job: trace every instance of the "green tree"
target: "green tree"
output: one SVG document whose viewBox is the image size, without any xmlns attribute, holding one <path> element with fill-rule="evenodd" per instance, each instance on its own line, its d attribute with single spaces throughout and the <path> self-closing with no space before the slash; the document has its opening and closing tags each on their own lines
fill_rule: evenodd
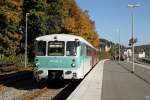
<svg viewBox="0 0 150 100">
<path fill-rule="evenodd" d="M 29 13 L 27 17 L 28 19 L 27 25 L 28 27 L 27 26 L 28 34 L 28 52 L 29 50 L 28 54 L 29 60 L 33 60 L 34 56 L 34 41 L 36 37 L 41 36 L 47 34 L 49 29 L 48 28 L 47 24 L 48 18 L 47 14 L 48 6 L 47 2 L 46 1 L 48 0 L 24 0 L 23 7 L 23 13 L 24 17 L 22 21 L 22 26 L 25 26 L 25 19 L 26 13 Z M 24 38 L 22 42 L 23 45 L 24 43 L 25 35 L 24 33 Z M 25 30 L 25 27 L 24 28 Z"/>
<path fill-rule="evenodd" d="M 100 46 L 99 45 L 99 41 L 97 33 L 95 30 L 95 25 L 94 21 L 91 20 L 87 10 L 86 11 L 82 11 L 77 4 L 75 0 L 1 0 L 0 3 L 0 51 L 5 51 L 5 55 L 11 56 L 10 55 L 16 56 L 17 52 L 21 52 L 24 53 L 24 47 L 25 41 L 24 43 L 25 37 L 25 17 L 26 13 L 29 13 L 28 18 L 28 51 L 29 58 L 33 58 L 34 56 L 33 52 L 34 50 L 34 45 L 33 43 L 36 37 L 43 35 L 57 33 L 63 33 L 70 34 L 70 33 L 81 36 L 91 43 L 96 47 Z"/>
<path fill-rule="evenodd" d="M 11 56 L 16 56 L 16 52 L 17 48 L 19 45 L 22 38 L 22 36 L 21 32 L 18 31 L 22 17 L 22 0 L 2 0 L 0 3 L 0 39 L 1 43 L 0 41 L 1 48 L 0 48 L 3 53 L 8 56 L 13 55 Z"/>
</svg>

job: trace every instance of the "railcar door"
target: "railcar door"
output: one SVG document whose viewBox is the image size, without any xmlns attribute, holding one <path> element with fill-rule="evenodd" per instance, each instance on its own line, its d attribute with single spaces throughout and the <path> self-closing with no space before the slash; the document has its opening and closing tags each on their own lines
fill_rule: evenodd
<svg viewBox="0 0 150 100">
<path fill-rule="evenodd" d="M 92 59 L 92 68 L 94 66 L 95 62 L 95 53 L 93 48 L 91 53 Z"/>
<path fill-rule="evenodd" d="M 81 55 L 80 53 L 81 59 L 81 66 L 83 77 L 85 74 L 85 45 L 83 43 L 81 46 Z"/>
</svg>

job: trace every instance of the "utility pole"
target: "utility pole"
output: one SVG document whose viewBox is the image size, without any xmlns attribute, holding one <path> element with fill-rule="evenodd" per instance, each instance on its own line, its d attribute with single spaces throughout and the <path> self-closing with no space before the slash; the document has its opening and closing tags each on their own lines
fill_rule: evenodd
<svg viewBox="0 0 150 100">
<path fill-rule="evenodd" d="M 132 48 L 132 73 L 134 73 L 134 68 L 135 70 L 134 65 L 134 19 L 133 12 L 133 8 L 139 7 L 141 5 L 137 4 L 128 4 L 128 7 L 132 8 L 131 11 L 132 9 L 131 13 L 132 21 L 132 39 L 131 37 L 132 44 L 131 42 Z"/>
<path fill-rule="evenodd" d="M 119 40 L 119 46 L 118 44 L 119 48 L 119 65 L 120 63 L 120 30 L 118 28 Z"/>
</svg>

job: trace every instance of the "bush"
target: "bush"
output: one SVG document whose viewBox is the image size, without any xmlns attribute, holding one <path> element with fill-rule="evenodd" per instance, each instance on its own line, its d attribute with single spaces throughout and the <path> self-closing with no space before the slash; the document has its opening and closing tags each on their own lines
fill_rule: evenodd
<svg viewBox="0 0 150 100">
<path fill-rule="evenodd" d="M 14 64 L 17 68 L 18 69 L 22 68 L 21 69 L 24 67 L 25 59 L 24 55 L 20 54 L 20 55 L 15 56 L 17 57 L 12 56 L 6 57 L 8 56 L 1 56 L 0 59 L 0 64 Z"/>
</svg>

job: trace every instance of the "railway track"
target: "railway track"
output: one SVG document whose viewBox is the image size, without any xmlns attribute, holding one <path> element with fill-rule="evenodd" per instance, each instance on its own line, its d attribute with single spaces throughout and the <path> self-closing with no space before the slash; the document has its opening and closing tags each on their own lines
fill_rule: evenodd
<svg viewBox="0 0 150 100">
<path fill-rule="evenodd" d="M 69 96 L 69 94 L 73 91 L 79 82 L 66 82 L 62 81 L 58 82 L 48 82 L 41 85 L 37 84 L 33 78 L 28 76 L 25 75 L 27 74 L 19 74 L 17 75 L 13 75 L 8 77 L 4 79 L 0 82 L 0 100 L 51 100 L 51 99 L 55 100 L 59 100 L 60 98 L 64 98 L 64 100 Z M 72 85 L 75 83 L 76 85 Z"/>
<path fill-rule="evenodd" d="M 60 87 L 57 85 L 59 87 L 53 86 L 47 85 L 47 86 L 40 89 L 35 90 L 28 92 L 17 98 L 15 99 L 18 100 L 61 100 L 59 99 L 63 100 L 67 100 L 66 99 L 69 95 L 76 87 L 81 81 L 77 81 L 75 82 L 71 81 L 67 83 L 64 83 L 65 85 L 61 87 Z M 58 84 L 54 82 L 55 83 L 49 83 L 51 84 Z"/>
<path fill-rule="evenodd" d="M 33 93 L 24 97 L 23 96 L 23 100 L 32 100 L 43 94 L 47 93 L 48 92 L 48 88 L 46 87 L 43 88 L 39 90 L 34 91 Z"/>
<path fill-rule="evenodd" d="M 5 100 L 5 98 L 7 98 L 11 95 L 9 94 L 15 94 L 16 92 L 20 92 L 14 89 L 16 88 L 11 87 L 11 84 L 14 84 L 25 79 L 31 78 L 32 76 L 32 71 L 20 71 L 22 72 L 18 72 L 10 74 L 6 74 L 0 75 L 0 100 Z M 10 100 L 12 99 L 7 99 L 9 100 Z"/>
<path fill-rule="evenodd" d="M 10 74 L 6 75 L 8 74 L 0 75 L 0 84 L 5 84 L 10 83 L 21 80 L 33 77 L 33 72 L 31 71 L 25 70 L 27 71 L 22 71 Z"/>
<path fill-rule="evenodd" d="M 2 84 L 0 84 L 0 92 L 3 92 L 5 90 L 5 86 Z"/>
</svg>

